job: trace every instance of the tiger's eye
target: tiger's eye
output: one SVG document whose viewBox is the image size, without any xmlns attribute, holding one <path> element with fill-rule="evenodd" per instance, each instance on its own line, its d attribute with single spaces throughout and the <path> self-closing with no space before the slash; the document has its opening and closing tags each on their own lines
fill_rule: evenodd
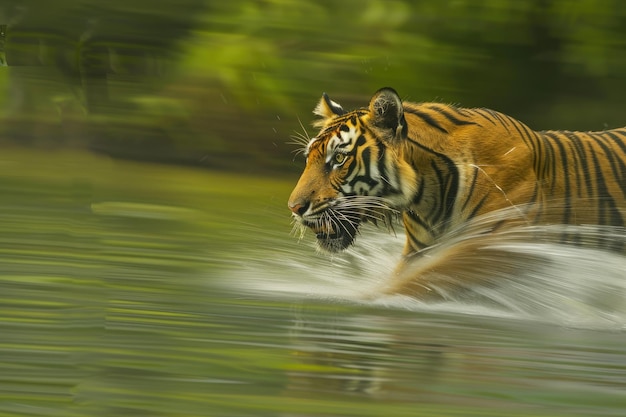
<svg viewBox="0 0 626 417">
<path fill-rule="evenodd" d="M 341 153 L 337 153 L 336 155 L 335 153 L 334 159 L 337 164 L 340 164 L 344 162 L 346 158 L 346 155 Z"/>
</svg>

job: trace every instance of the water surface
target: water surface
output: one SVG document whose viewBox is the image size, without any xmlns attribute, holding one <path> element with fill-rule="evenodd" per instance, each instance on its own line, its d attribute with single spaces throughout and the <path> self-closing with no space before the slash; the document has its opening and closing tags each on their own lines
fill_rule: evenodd
<svg viewBox="0 0 626 417">
<path fill-rule="evenodd" d="M 626 262 L 620 255 L 535 242 L 510 242 L 509 253 L 526 252 L 541 265 L 528 264 L 527 272 L 474 299 L 428 303 L 392 296 L 366 300 L 363 296 L 382 284 L 397 260 L 403 236 L 367 229 L 347 254 L 331 257 L 316 252 L 311 236 L 293 237 L 285 200 L 295 179 L 281 180 L 243 177 L 198 170 L 116 161 L 83 153 L 43 153 L 8 151 L 0 159 L 0 229 L 0 415 L 97 416 L 489 416 L 620 416 L 626 408 L 626 346 L 623 279 Z"/>
</svg>

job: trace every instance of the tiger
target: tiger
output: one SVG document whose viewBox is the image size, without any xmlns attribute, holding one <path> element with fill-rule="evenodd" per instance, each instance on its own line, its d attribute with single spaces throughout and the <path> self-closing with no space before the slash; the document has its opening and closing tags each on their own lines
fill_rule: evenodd
<svg viewBox="0 0 626 417">
<path fill-rule="evenodd" d="M 432 292 L 432 282 L 420 282 L 419 272 L 410 272 L 410 264 L 438 243 L 451 231 L 486 215 L 508 209 L 515 209 L 519 214 L 494 221 L 489 233 L 506 228 L 509 223 L 613 226 L 623 232 L 626 215 L 626 128 L 592 132 L 548 130 L 536 131 L 512 117 L 486 108 L 466 108 L 434 102 L 418 103 L 403 101 L 393 88 L 385 87 L 374 93 L 367 107 L 348 111 L 324 93 L 314 110 L 319 133 L 304 144 L 305 167 L 288 200 L 288 206 L 297 225 L 315 232 L 319 248 L 330 253 L 342 251 L 354 243 L 362 224 L 366 222 L 391 224 L 394 214 L 401 218 L 406 236 L 406 242 L 394 275 L 405 275 L 401 282 L 412 284 L 392 290 L 420 297 Z M 606 243 L 623 249 L 625 238 Z M 454 271 L 454 258 L 444 261 Z M 576 236 L 561 236 L 576 243 Z"/>
</svg>

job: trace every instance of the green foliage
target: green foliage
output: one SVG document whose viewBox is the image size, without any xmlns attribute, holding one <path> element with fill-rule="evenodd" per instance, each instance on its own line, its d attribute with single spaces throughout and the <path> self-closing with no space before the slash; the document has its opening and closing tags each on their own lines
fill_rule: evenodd
<svg viewBox="0 0 626 417">
<path fill-rule="evenodd" d="M 542 1 L 508 2 L 497 0 L 478 2 L 467 0 L 434 2 L 382 1 L 346 2 L 307 2 L 283 0 L 266 2 L 244 1 L 213 9 L 199 33 L 204 41 L 191 43 L 192 48 L 202 48 L 205 58 L 195 70 L 219 79 L 219 85 L 235 97 L 239 105 L 251 111 L 296 109 L 301 114 L 307 114 L 321 92 L 326 91 L 358 103 L 382 85 L 392 85 L 406 98 L 419 101 L 436 99 L 466 105 L 495 107 L 541 125 L 591 129 L 603 124 L 622 124 L 621 115 L 609 109 L 619 101 L 600 102 L 600 98 L 614 95 L 617 85 L 625 85 L 622 35 L 625 17 L 617 1 L 589 2 Z M 581 99 L 607 108 L 605 119 L 586 118 L 584 108 L 567 115 L 559 109 Z"/>
<path fill-rule="evenodd" d="M 537 0 L 514 2 L 500 0 L 382 1 L 237 0 L 233 1 L 188 0 L 176 7 L 167 2 L 156 2 L 152 11 L 117 0 L 101 5 L 101 12 L 79 14 L 77 7 L 51 10 L 51 3 L 33 0 L 30 10 L 7 20 L 7 57 L 10 67 L 12 56 L 47 69 L 39 71 L 16 70 L 5 100 L 14 118 L 29 115 L 26 125 L 7 120 L 4 136 L 10 139 L 26 136 L 38 142 L 47 141 L 31 122 L 34 117 L 73 126 L 64 130 L 62 142 L 82 143 L 116 155 L 181 162 L 242 169 L 252 160 L 266 169 L 284 169 L 291 165 L 289 136 L 310 120 L 310 111 L 324 90 L 347 108 L 364 105 L 372 92 L 383 86 L 393 86 L 403 98 L 415 101 L 439 101 L 494 108 L 521 119 L 537 129 L 556 128 L 592 130 L 625 124 L 621 93 L 626 86 L 626 11 L 618 0 Z M 64 32 L 52 31 L 43 17 L 50 9 L 55 20 L 66 24 Z M 128 18 L 122 22 L 111 18 L 122 13 Z M 122 132 L 130 126 L 135 126 L 129 135 Z M 91 6 L 94 0 L 82 0 L 82 4 Z M 3 15 L 11 16 L 8 6 Z"/>
</svg>

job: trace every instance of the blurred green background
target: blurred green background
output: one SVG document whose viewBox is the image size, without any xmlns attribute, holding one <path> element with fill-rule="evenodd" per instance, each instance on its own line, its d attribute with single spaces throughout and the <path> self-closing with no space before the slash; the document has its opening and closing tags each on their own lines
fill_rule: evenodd
<svg viewBox="0 0 626 417">
<path fill-rule="evenodd" d="M 293 237 L 286 201 L 304 161 L 295 155 L 291 135 L 313 132 L 311 111 L 324 91 L 347 108 L 364 106 L 379 87 L 393 86 L 404 99 L 496 108 L 539 129 L 602 129 L 626 124 L 622 94 L 626 86 L 626 8 L 617 0 L 452 1 L 348 0 L 1 0 L 0 11 L 0 416 L 194 416 L 525 416 L 622 415 L 626 405 L 624 316 L 608 302 L 624 295 L 623 258 L 590 252 L 558 258 L 559 252 L 544 251 L 549 292 L 524 284 L 504 296 L 505 313 L 486 305 L 415 306 L 407 301 L 365 304 L 346 302 L 393 270 L 403 244 L 400 227 L 397 236 L 366 230 L 351 253 L 331 258 L 315 252 L 312 236 Z M 552 259 L 572 267 L 565 271 L 549 265 Z"/>
<path fill-rule="evenodd" d="M 622 107 L 626 81 L 626 10 L 618 0 L 540 0 L 518 1 L 492 0 L 391 1 L 373 0 L 348 1 L 266 0 L 209 1 L 87 0 L 5 0 L 0 7 L 5 68 L 0 73 L 0 106 L 5 109 L 0 128 L 0 138 L 4 144 L 50 147 L 68 146 L 94 150 L 118 157 L 186 164 L 241 171 L 268 172 L 297 171 L 288 137 L 311 123 L 311 110 L 324 91 L 347 108 L 364 106 L 376 88 L 393 86 L 405 100 L 438 101 L 472 107 L 488 107 L 510 114 L 537 129 L 568 129 L 595 130 L 623 125 L 626 120 Z"/>
</svg>

